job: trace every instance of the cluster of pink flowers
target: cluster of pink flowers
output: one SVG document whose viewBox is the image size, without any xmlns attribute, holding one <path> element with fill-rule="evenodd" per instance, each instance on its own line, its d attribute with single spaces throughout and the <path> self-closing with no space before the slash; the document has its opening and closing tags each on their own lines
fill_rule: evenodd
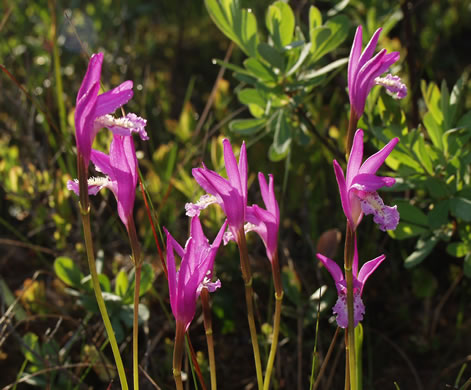
<svg viewBox="0 0 471 390">
<path fill-rule="evenodd" d="M 133 212 L 135 197 L 135 190 L 138 178 L 138 165 L 132 133 L 137 132 L 142 140 L 147 140 L 148 136 L 145 130 L 146 120 L 132 113 L 128 113 L 125 117 L 117 118 L 110 115 L 129 101 L 133 95 L 133 82 L 128 80 L 111 90 L 99 95 L 103 53 L 93 54 L 90 60 L 87 71 L 77 95 L 75 118 L 77 152 L 82 156 L 87 169 L 90 159 L 95 166 L 95 169 L 106 176 L 88 178 L 88 193 L 95 196 L 103 187 L 111 190 L 116 198 L 119 217 L 127 228 Z M 109 154 L 93 149 L 92 145 L 97 133 L 102 128 L 108 128 L 113 134 Z M 67 182 L 67 188 L 79 195 L 79 184 L 77 180 Z"/>
<path fill-rule="evenodd" d="M 383 231 L 396 229 L 399 222 L 399 213 L 396 206 L 391 207 L 386 205 L 376 191 L 383 187 L 392 187 L 395 183 L 395 179 L 391 177 L 379 177 L 376 173 L 399 141 L 397 137 L 393 139 L 379 151 L 363 162 L 363 130 L 359 129 L 355 132 L 345 175 L 339 163 L 333 160 L 334 169 L 339 189 L 342 207 L 348 223 L 348 228 L 355 232 L 364 215 L 373 214 L 373 220 L 379 227 Z M 399 59 L 399 52 L 388 53 L 384 49 L 372 57 L 382 29 L 378 28 L 362 53 L 362 27 L 358 26 L 350 54 L 348 69 L 348 86 L 351 109 L 350 121 L 356 124 L 359 119 L 363 114 L 367 96 L 374 85 L 380 85 L 385 86 L 388 92 L 396 98 L 406 97 L 407 89 L 398 76 L 388 75 L 383 78 L 379 77 L 393 64 Z M 358 272 L 358 256 L 356 234 L 354 234 L 354 250 L 352 270 L 353 276 L 353 312 L 354 328 L 362 320 L 365 312 L 365 307 L 361 299 L 364 285 L 367 279 L 385 259 L 384 254 L 364 264 Z M 332 260 L 318 252 L 317 257 L 325 266 L 334 280 L 338 294 L 338 299 L 333 309 L 338 326 L 342 328 L 348 328 L 347 297 L 347 289 L 346 280 L 339 266 Z"/>
</svg>

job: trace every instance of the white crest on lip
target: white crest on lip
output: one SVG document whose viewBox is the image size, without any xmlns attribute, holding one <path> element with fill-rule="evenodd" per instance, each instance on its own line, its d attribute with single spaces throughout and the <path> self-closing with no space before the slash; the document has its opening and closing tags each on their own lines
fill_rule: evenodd
<svg viewBox="0 0 471 390">
<path fill-rule="evenodd" d="M 119 135 L 128 136 L 135 132 L 139 133 L 140 138 L 143 140 L 148 140 L 149 138 L 145 129 L 147 122 L 146 120 L 138 116 L 133 113 L 128 113 L 126 116 L 117 118 L 109 114 L 104 115 L 95 119 L 95 127 L 105 127 L 109 129 L 114 133 Z"/>
<path fill-rule="evenodd" d="M 384 204 L 383 200 L 380 197 L 376 192 L 364 192 L 360 198 L 361 208 L 365 215 L 373 214 L 373 219 L 376 224 L 378 224 L 380 229 L 384 231 L 389 230 L 395 230 L 399 222 L 399 213 L 396 206 L 391 207 Z"/>
<path fill-rule="evenodd" d="M 378 85 L 384 86 L 386 88 L 387 92 L 391 96 L 396 99 L 401 99 L 407 96 L 407 87 L 398 76 L 390 74 L 386 75 L 388 76 L 382 77 L 377 77 L 374 82 Z"/>
<path fill-rule="evenodd" d="M 208 194 L 204 194 L 206 195 L 201 196 L 199 200 L 195 203 L 186 203 L 185 208 L 186 211 L 186 215 L 190 217 L 199 216 L 201 210 L 205 209 L 207 207 L 212 204 L 217 203 L 217 199 L 215 196 Z"/>
</svg>

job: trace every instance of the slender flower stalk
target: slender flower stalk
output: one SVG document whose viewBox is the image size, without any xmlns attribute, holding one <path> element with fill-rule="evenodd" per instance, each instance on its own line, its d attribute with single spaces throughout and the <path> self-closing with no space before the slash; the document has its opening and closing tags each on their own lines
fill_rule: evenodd
<svg viewBox="0 0 471 390">
<path fill-rule="evenodd" d="M 185 335 L 185 324 L 181 321 L 177 320 L 176 325 L 176 330 L 174 346 L 173 361 L 173 375 L 177 390 L 183 390 L 183 385 L 181 373 L 181 368 L 183 355 Z"/>
<path fill-rule="evenodd" d="M 90 194 L 96 195 L 102 188 L 109 188 L 113 193 L 117 201 L 117 207 L 119 216 L 127 230 L 132 251 L 132 258 L 135 269 L 135 286 L 134 303 L 133 326 L 133 365 L 134 387 L 135 390 L 139 389 L 138 352 L 138 321 L 139 291 L 142 263 L 139 244 L 136 230 L 133 218 L 133 212 L 135 197 L 135 192 L 138 176 L 138 165 L 133 138 L 130 136 L 114 134 L 110 147 L 110 151 L 109 155 L 93 149 L 91 150 L 90 157 L 96 168 L 100 172 L 104 173 L 107 176 L 88 179 L 86 191 Z M 77 192 L 79 184 L 75 181 L 69 181 L 67 185 L 69 189 Z"/>
<path fill-rule="evenodd" d="M 253 350 L 256 372 L 258 388 L 259 390 L 263 390 L 263 379 L 261 359 L 259 348 L 257 333 L 255 322 L 253 302 L 254 296 L 252 283 L 253 281 L 252 273 L 249 260 L 248 255 L 245 233 L 242 226 L 236 237 L 236 241 L 238 245 L 240 258 L 241 269 L 245 287 L 245 294 L 247 310 L 247 315 L 251 339 Z"/>
<path fill-rule="evenodd" d="M 139 368 L 138 345 L 139 323 L 138 321 L 139 317 L 139 308 L 140 286 L 141 279 L 142 261 L 138 239 L 133 217 L 131 213 L 127 220 L 128 222 L 127 229 L 132 252 L 132 260 L 134 265 L 135 277 L 134 299 L 133 304 L 134 304 L 133 313 L 133 374 L 134 390 L 139 390 Z"/>
<path fill-rule="evenodd" d="M 274 363 L 278 345 L 278 338 L 279 334 L 283 293 L 277 248 L 280 217 L 279 207 L 274 192 L 274 180 L 272 175 L 269 175 L 269 183 L 267 184 L 265 177 L 262 173 L 258 173 L 258 178 L 262 196 L 266 209 L 261 208 L 257 205 L 250 206 L 246 208 L 246 218 L 247 222 L 244 227 L 244 235 L 251 231 L 255 231 L 261 238 L 264 243 L 266 249 L 266 253 L 272 267 L 272 273 L 275 289 L 275 309 L 273 330 L 271 346 L 266 368 L 263 389 L 268 390 L 270 386 L 270 382 Z M 229 239 L 235 239 L 229 231 L 224 238 L 226 244 Z"/>
<path fill-rule="evenodd" d="M 217 380 L 215 359 L 214 346 L 213 335 L 212 322 L 211 309 L 210 305 L 209 292 L 207 288 L 203 288 L 201 292 L 201 300 L 203 312 L 203 316 L 206 338 L 208 350 L 208 357 L 210 368 L 211 390 L 217 390 Z"/>
</svg>

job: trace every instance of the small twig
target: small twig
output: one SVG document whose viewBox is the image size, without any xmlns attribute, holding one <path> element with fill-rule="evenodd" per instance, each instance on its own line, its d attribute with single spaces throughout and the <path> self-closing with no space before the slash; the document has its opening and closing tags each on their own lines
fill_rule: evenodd
<svg viewBox="0 0 471 390">
<path fill-rule="evenodd" d="M 424 388 L 423 384 L 417 372 L 417 371 L 405 352 L 395 343 L 385 335 L 378 330 L 371 328 L 370 329 L 370 330 L 376 333 L 386 341 L 403 359 L 406 363 L 410 370 L 413 376 L 416 383 L 416 389 L 419 390 L 423 390 Z"/>
<path fill-rule="evenodd" d="M 340 360 L 340 358 L 345 349 L 343 344 L 340 344 L 340 345 L 335 356 L 327 381 L 325 389 L 330 389 L 333 381 L 334 375 L 338 372 L 336 368 Z"/>
<path fill-rule="evenodd" d="M 24 376 L 16 381 L 2 388 L 2 390 L 8 390 L 12 388 L 16 385 L 20 383 L 25 382 L 29 380 L 34 377 L 48 373 L 54 371 L 68 370 L 72 368 L 88 367 L 92 364 L 88 363 L 76 363 L 72 364 L 67 364 L 60 366 L 49 367 Z M 106 364 L 107 367 L 111 369 L 115 367 L 111 364 Z M 94 363 L 95 366 L 103 364 Z"/>
<path fill-rule="evenodd" d="M 0 244 L 14 246 L 27 248 L 37 252 L 41 252 L 55 256 L 56 256 L 57 253 L 49 248 L 43 247 L 38 245 L 30 244 L 29 243 L 5 238 L 0 238 Z"/>
<path fill-rule="evenodd" d="M 338 327 L 337 327 L 325 358 L 323 363 L 322 364 L 317 378 L 314 384 L 313 389 L 313 390 L 317 389 L 323 376 L 324 372 L 327 367 L 327 363 L 329 362 L 331 355 L 334 349 L 339 332 L 340 328 Z"/>
<path fill-rule="evenodd" d="M 341 161 L 345 161 L 345 156 L 334 146 L 329 142 L 327 138 L 326 138 L 321 135 L 316 127 L 308 116 L 303 108 L 298 108 L 298 110 L 296 111 L 301 118 L 304 124 L 305 123 L 309 129 L 321 142 L 337 159 Z"/>
<path fill-rule="evenodd" d="M 460 272 L 454 280 L 438 304 L 435 310 L 434 311 L 432 323 L 430 330 L 430 335 L 431 339 L 435 335 L 436 329 L 438 325 L 438 321 L 440 316 L 441 311 L 446 302 L 450 297 L 452 293 L 458 285 L 461 280 L 463 276 L 463 272 L 461 269 Z"/>
<path fill-rule="evenodd" d="M 158 386 L 158 385 L 149 375 L 144 368 L 140 365 L 139 364 L 139 368 L 149 382 L 153 385 L 155 389 L 160 390 L 162 389 Z"/>
</svg>

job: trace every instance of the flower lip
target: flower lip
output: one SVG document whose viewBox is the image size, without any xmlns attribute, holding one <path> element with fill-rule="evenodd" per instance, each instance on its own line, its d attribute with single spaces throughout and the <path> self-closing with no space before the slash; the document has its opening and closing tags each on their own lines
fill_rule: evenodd
<svg viewBox="0 0 471 390">
<path fill-rule="evenodd" d="M 381 255 L 376 258 L 365 263 L 358 273 L 358 256 L 357 243 L 355 238 L 355 243 L 354 256 L 352 270 L 353 275 L 354 301 L 354 326 L 356 327 L 363 318 L 365 312 L 365 308 L 361 298 L 366 281 L 386 258 L 385 255 Z M 334 280 L 338 295 L 338 299 L 333 309 L 338 325 L 345 329 L 348 325 L 348 321 L 346 297 L 347 295 L 346 280 L 342 271 L 338 264 L 331 259 L 319 253 L 315 254 L 329 272 Z"/>
</svg>

